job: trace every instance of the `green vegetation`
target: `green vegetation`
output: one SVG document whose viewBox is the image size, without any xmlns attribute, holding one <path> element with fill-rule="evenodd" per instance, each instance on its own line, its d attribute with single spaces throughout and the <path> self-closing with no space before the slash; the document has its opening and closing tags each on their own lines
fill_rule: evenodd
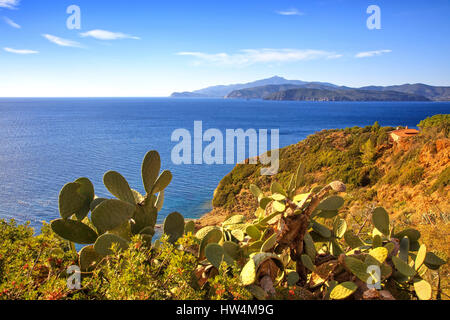
<svg viewBox="0 0 450 320">
<path fill-rule="evenodd" d="M 431 191 L 431 193 L 444 188 L 450 185 L 450 167 L 448 167 L 442 171 L 439 176 L 437 180 L 432 187 L 430 191 Z"/>
<path fill-rule="evenodd" d="M 265 100 L 296 101 L 429 101 L 429 99 L 423 96 L 419 95 L 394 91 L 382 91 L 372 90 L 350 89 L 342 90 L 330 89 L 320 89 L 298 88 L 296 89 L 289 89 L 271 94 L 264 97 Z"/>
<path fill-rule="evenodd" d="M 244 189 L 248 189 L 251 183 L 258 183 L 265 191 L 273 180 L 279 181 L 283 186 L 287 186 L 289 177 L 295 172 L 297 163 L 302 162 L 306 174 L 302 178 L 300 187 L 316 184 L 322 185 L 338 179 L 344 182 L 350 191 L 359 187 L 374 186 L 382 176 L 374 163 L 379 156 L 381 148 L 388 143 L 388 132 L 395 129 L 390 127 L 380 127 L 377 122 L 373 125 L 362 128 L 358 127 L 323 131 L 310 136 L 305 140 L 295 145 L 289 146 L 280 150 L 280 168 L 278 174 L 272 178 L 260 176 L 261 165 L 238 165 L 221 181 L 215 193 L 213 201 L 213 206 L 231 209 L 236 203 L 236 196 Z"/>
<path fill-rule="evenodd" d="M 443 131 L 446 137 L 447 136 L 448 137 L 450 129 L 450 114 L 438 114 L 440 115 L 435 115 L 431 117 L 429 117 L 421 121 L 417 126 L 423 130 L 425 130 L 434 129 L 439 131 Z"/>
<path fill-rule="evenodd" d="M 60 213 L 62 218 L 44 226 L 41 235 L 35 237 L 29 226 L 18 226 L 13 222 L 0 221 L 0 299 L 88 299 L 93 300 L 116 299 L 181 299 L 300 299 L 339 300 L 344 299 L 369 300 L 416 299 L 427 300 L 440 297 L 440 287 L 434 293 L 430 276 L 446 263 L 446 257 L 427 251 L 425 244 L 420 243 L 420 233 L 414 229 L 398 230 L 391 224 L 388 213 L 382 208 L 377 208 L 371 213 L 373 230 L 364 236 L 358 231 L 352 231 L 339 213 L 345 201 L 339 195 L 347 190 L 342 182 L 334 181 L 322 188 L 315 188 L 307 193 L 296 193 L 305 178 L 305 167 L 301 166 L 290 176 L 286 188 L 276 181 L 270 185 L 270 195 L 264 193 L 254 184 L 249 188 L 258 201 L 258 207 L 252 220 L 236 213 L 219 226 L 204 227 L 194 234 L 194 223 L 185 221 L 180 213 L 172 213 L 165 219 L 164 233 L 160 239 L 153 241 L 154 227 L 154 215 L 162 206 L 157 197 L 170 182 L 171 174 L 163 172 L 158 178 L 160 167 L 159 154 L 151 151 L 143 161 L 142 174 L 146 196 L 137 197 L 118 173 L 106 173 L 104 183 L 117 200 L 95 199 L 92 186 L 85 177 L 65 186 L 60 193 Z M 79 289 L 71 290 L 67 287 L 68 267 L 73 265 L 80 266 L 82 282 Z M 87 245 L 77 252 L 73 242 Z M 372 289 L 369 285 L 376 283 L 381 290 Z M 146 216 L 145 209 L 153 214 Z"/>
</svg>

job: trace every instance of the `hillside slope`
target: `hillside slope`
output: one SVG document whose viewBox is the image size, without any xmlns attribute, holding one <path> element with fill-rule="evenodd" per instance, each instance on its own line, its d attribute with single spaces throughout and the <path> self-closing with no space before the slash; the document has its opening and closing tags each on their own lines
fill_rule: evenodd
<svg viewBox="0 0 450 320">
<path fill-rule="evenodd" d="M 407 93 L 392 91 L 360 90 L 361 89 L 336 90 L 302 88 L 301 88 L 296 88 L 277 92 L 263 97 L 266 100 L 291 101 L 430 101 L 423 96 Z"/>
<path fill-rule="evenodd" d="M 450 101 L 450 87 L 437 86 L 433 86 L 417 83 L 419 84 L 408 84 L 392 86 L 384 87 L 375 87 L 377 86 L 359 88 L 361 89 L 370 90 L 394 91 L 424 96 L 431 100 L 436 101 Z"/>
</svg>

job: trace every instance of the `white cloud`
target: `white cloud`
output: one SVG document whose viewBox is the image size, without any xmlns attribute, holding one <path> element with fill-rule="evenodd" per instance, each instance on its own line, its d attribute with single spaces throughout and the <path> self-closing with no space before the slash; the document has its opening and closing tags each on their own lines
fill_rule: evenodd
<svg viewBox="0 0 450 320">
<path fill-rule="evenodd" d="M 374 51 L 360 52 L 355 55 L 356 58 L 364 58 L 369 57 L 378 56 L 383 54 L 392 52 L 392 50 L 376 50 Z"/>
<path fill-rule="evenodd" d="M 299 10 L 295 8 L 291 8 L 291 9 L 279 11 L 275 12 L 280 15 L 291 16 L 295 15 L 300 16 L 304 14 L 304 13 L 299 11 Z"/>
<path fill-rule="evenodd" d="M 11 9 L 16 9 L 20 2 L 20 0 L 0 0 L 0 7 Z"/>
<path fill-rule="evenodd" d="M 140 38 L 135 36 L 133 36 L 119 32 L 113 32 L 105 30 L 95 29 L 97 30 L 93 30 L 83 33 L 79 34 L 83 37 L 91 37 L 100 40 L 110 40 L 127 39 L 131 39 L 140 40 Z"/>
<path fill-rule="evenodd" d="M 36 54 L 40 53 L 38 51 L 22 49 L 15 49 L 6 47 L 5 49 L 4 47 L 4 51 L 11 53 L 19 54 L 24 55 L 32 54 Z"/>
<path fill-rule="evenodd" d="M 180 52 L 176 55 L 187 56 L 191 56 L 197 58 L 197 63 L 205 62 L 220 65 L 249 65 L 259 63 L 273 63 L 292 62 L 317 59 L 333 59 L 340 58 L 342 55 L 330 52 L 320 50 L 304 49 L 246 49 L 233 54 L 223 53 L 211 54 L 199 52 Z"/>
<path fill-rule="evenodd" d="M 4 21 L 9 25 L 14 28 L 19 29 L 22 27 L 20 25 L 16 23 L 12 20 L 6 17 L 4 17 Z"/>
<path fill-rule="evenodd" d="M 70 40 L 61 38 L 53 35 L 47 34 L 43 34 L 42 36 L 51 42 L 60 46 L 69 47 L 81 47 L 81 44 L 75 41 Z"/>
</svg>

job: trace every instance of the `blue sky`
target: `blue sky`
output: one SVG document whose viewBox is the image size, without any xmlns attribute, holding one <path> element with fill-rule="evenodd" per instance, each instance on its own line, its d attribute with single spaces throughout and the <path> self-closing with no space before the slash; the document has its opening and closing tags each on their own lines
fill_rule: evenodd
<svg viewBox="0 0 450 320">
<path fill-rule="evenodd" d="M 286 78 L 310 81 L 324 81 L 347 86 L 384 85 L 420 82 L 435 85 L 450 85 L 450 40 L 450 0 L 421 1 L 341 0 L 295 1 L 291 0 L 163 1 L 136 0 L 120 1 L 98 0 L 0 0 L 0 96 L 166 96 L 175 91 L 188 91 L 212 85 L 246 82 L 278 75 Z M 81 30 L 70 30 L 66 27 L 67 9 L 72 4 L 81 8 Z M 366 12 L 369 5 L 378 5 L 381 10 L 381 30 L 369 30 L 365 24 L 369 16 Z"/>
</svg>

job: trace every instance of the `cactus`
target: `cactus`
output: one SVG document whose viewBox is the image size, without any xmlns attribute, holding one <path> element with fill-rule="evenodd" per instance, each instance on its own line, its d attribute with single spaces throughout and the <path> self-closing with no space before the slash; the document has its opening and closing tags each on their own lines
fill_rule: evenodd
<svg viewBox="0 0 450 320">
<path fill-rule="evenodd" d="M 234 242 L 230 241 L 225 241 L 222 246 L 224 250 L 225 256 L 229 256 L 231 259 L 235 260 L 239 260 L 242 254 L 242 251 L 239 245 Z"/>
<path fill-rule="evenodd" d="M 433 270 L 435 270 L 439 269 L 439 267 L 445 264 L 446 264 L 446 262 L 435 254 L 431 252 L 427 252 L 424 263 L 427 267 Z"/>
<path fill-rule="evenodd" d="M 208 244 L 205 250 L 205 254 L 206 258 L 212 265 L 218 269 L 219 269 L 222 262 L 224 258 L 224 254 L 225 252 L 223 248 L 219 244 L 213 243 L 209 243 L 211 244 Z"/>
<path fill-rule="evenodd" d="M 315 247 L 314 242 L 308 231 L 305 235 L 304 240 L 304 245 L 306 254 L 314 261 L 316 257 L 317 253 L 317 251 Z"/>
<path fill-rule="evenodd" d="M 194 234 L 195 232 L 195 222 L 192 220 L 185 222 L 184 233 L 187 234 L 191 233 Z"/>
<path fill-rule="evenodd" d="M 309 256 L 305 254 L 304 253 L 301 257 L 301 261 L 304 266 L 312 272 L 315 270 L 315 266 L 313 262 Z"/>
<path fill-rule="evenodd" d="M 399 258 L 403 260 L 404 262 L 408 263 L 408 259 L 410 248 L 410 242 L 408 237 L 404 237 L 401 241 L 400 243 Z"/>
<path fill-rule="evenodd" d="M 109 171 L 104 175 L 103 180 L 104 184 L 110 193 L 118 199 L 129 203 L 133 205 L 135 204 L 135 198 L 133 193 L 128 183 L 124 177 L 120 173 L 113 171 Z"/>
<path fill-rule="evenodd" d="M 261 252 L 267 252 L 271 251 L 276 244 L 277 238 L 277 234 L 274 234 L 268 238 L 262 245 L 261 248 Z"/>
<path fill-rule="evenodd" d="M 210 228 L 206 227 L 206 228 L 199 230 L 199 231 L 196 235 L 196 236 L 200 241 L 200 243 L 198 255 L 199 259 L 201 260 L 205 258 L 205 250 L 208 244 L 213 243 L 217 243 L 222 239 L 223 235 L 220 229 L 216 227 L 212 227 Z"/>
<path fill-rule="evenodd" d="M 231 225 L 239 225 L 244 223 L 246 219 L 245 218 L 243 215 L 235 215 L 233 216 L 227 220 L 222 224 L 225 227 Z"/>
<path fill-rule="evenodd" d="M 167 170 L 161 173 L 161 174 L 156 181 L 152 188 L 151 194 L 155 194 L 160 192 L 164 190 L 170 183 L 172 179 L 172 175 L 170 171 Z"/>
<path fill-rule="evenodd" d="M 259 240 L 261 237 L 261 232 L 257 227 L 253 225 L 249 225 L 246 229 L 246 234 L 247 234 L 254 240 Z"/>
<path fill-rule="evenodd" d="M 364 245 L 364 243 L 358 236 L 353 233 L 353 231 L 349 230 L 344 234 L 344 238 L 348 246 L 349 246 L 353 249 L 359 248 L 360 247 Z"/>
<path fill-rule="evenodd" d="M 407 277 L 413 277 L 416 273 L 416 271 L 411 267 L 403 260 L 402 259 L 395 256 L 393 258 L 392 256 L 392 261 L 394 264 L 397 270 L 403 275 Z"/>
<path fill-rule="evenodd" d="M 112 230 L 118 227 L 131 219 L 135 210 L 135 206 L 123 201 L 113 199 L 104 201 L 95 208 L 91 216 L 92 222 L 97 229 L 100 234 L 102 234 L 110 230 Z"/>
<path fill-rule="evenodd" d="M 169 214 L 165 220 L 164 223 L 164 233 L 170 236 L 168 241 L 171 243 L 175 243 L 179 238 L 183 236 L 185 227 L 185 223 L 184 218 L 181 214 L 177 212 L 172 212 L 174 213 Z"/>
<path fill-rule="evenodd" d="M 323 225 L 315 221 L 314 221 L 312 227 L 314 231 L 324 238 L 328 239 L 331 238 L 333 232 Z"/>
<path fill-rule="evenodd" d="M 295 277 L 293 271 L 289 271 L 285 278 L 289 286 L 295 283 L 307 283 L 311 289 L 326 285 L 328 289 L 324 291 L 323 299 L 345 299 L 351 297 L 361 283 L 365 284 L 373 275 L 368 273 L 370 266 L 379 266 L 381 273 L 381 282 L 392 281 L 402 287 L 415 289 L 417 297 L 424 300 L 429 297 L 428 284 L 422 278 L 428 269 L 438 268 L 446 262 L 434 254 L 426 252 L 426 247 L 419 244 L 420 233 L 412 228 L 395 233 L 386 210 L 380 207 L 375 209 L 372 213 L 373 230 L 370 237 L 362 239 L 349 229 L 345 219 L 337 217 L 344 203 L 344 199 L 336 194 L 325 198 L 327 189 L 341 192 L 345 191 L 345 186 L 338 181 L 323 188 L 315 188 L 308 193 L 295 194 L 298 187 L 295 181 L 299 178 L 297 174 L 292 177 L 286 192 L 279 183 L 273 182 L 270 188 L 271 195 L 266 195 L 256 186 L 251 187 L 252 194 L 258 199 L 259 207 L 255 213 L 256 218 L 252 223 L 247 225 L 245 231 L 248 241 L 243 244 L 243 253 L 248 259 L 241 272 L 241 279 L 245 285 L 257 284 L 259 266 L 254 257 L 259 255 L 281 253 L 279 257 L 288 271 L 295 267 L 299 280 Z M 291 226 L 283 230 L 285 224 L 300 218 L 304 219 L 305 214 L 310 216 L 305 229 L 299 229 L 303 236 L 299 238 L 303 242 L 302 251 L 295 253 L 296 246 L 292 246 L 290 242 L 283 243 L 283 234 L 289 234 Z M 334 274 L 344 278 L 344 274 L 350 280 L 354 276 L 360 280 L 356 283 L 346 282 L 339 284 L 326 281 Z M 315 262 L 320 261 L 320 256 L 331 254 L 335 260 L 316 266 Z M 348 247 L 342 247 L 343 239 Z M 282 251 L 288 247 L 291 252 Z M 390 297 L 384 293 L 380 297 Z M 311 273 L 310 277 L 305 274 L 305 268 L 307 273 Z M 413 257 L 412 261 L 408 262 L 409 257 Z M 316 250 L 321 246 L 322 250 Z"/>
<path fill-rule="evenodd" d="M 259 268 L 262 264 L 268 260 L 272 259 L 276 263 L 278 267 L 284 269 L 282 262 L 278 255 L 273 254 L 269 253 L 256 253 L 258 254 L 251 255 L 249 260 L 243 268 L 241 272 L 241 280 L 243 285 L 250 285 L 256 283 L 257 279 Z"/>
<path fill-rule="evenodd" d="M 150 151 L 144 158 L 142 166 L 142 179 L 146 193 L 145 197 L 137 191 L 131 188 L 125 178 L 119 172 L 109 171 L 104 175 L 103 181 L 108 191 L 117 199 L 96 198 L 93 185 L 88 178 L 81 178 L 64 186 L 59 195 L 59 210 L 62 219 L 51 221 L 51 228 L 60 237 L 72 243 L 85 244 L 96 244 L 80 251 L 80 262 L 86 268 L 86 263 L 93 254 L 92 249 L 99 255 L 108 255 L 112 244 L 116 242 L 120 249 L 128 248 L 128 243 L 133 235 L 141 235 L 149 246 L 153 237 L 158 213 L 162 208 L 164 200 L 164 190 L 172 180 L 172 175 L 169 171 L 165 171 L 158 177 L 161 166 L 160 155 L 155 151 Z M 166 219 L 167 223 L 165 230 L 173 242 L 184 234 L 184 218 L 179 214 L 172 214 Z M 96 231 L 91 228 L 91 223 Z M 74 215 L 76 220 L 71 219 Z M 90 210 L 90 219 L 88 216 Z"/>
<path fill-rule="evenodd" d="M 342 300 L 347 298 L 353 294 L 358 288 L 358 287 L 355 283 L 351 282 L 345 282 L 338 285 L 333 288 L 330 294 L 330 299 L 335 300 Z"/>
<path fill-rule="evenodd" d="M 427 251 L 426 246 L 425 244 L 421 245 L 414 262 L 414 267 L 416 271 L 419 271 L 420 267 L 421 268 L 425 261 Z"/>
<path fill-rule="evenodd" d="M 361 281 L 366 282 L 369 276 L 367 272 L 367 268 L 368 268 L 367 264 L 356 258 L 348 256 L 346 256 L 344 260 L 345 265 L 351 272 L 352 273 L 361 280 Z"/>
<path fill-rule="evenodd" d="M 296 285 L 300 278 L 297 272 L 295 271 L 291 271 L 287 273 L 286 279 L 288 286 L 292 286 Z"/>
<path fill-rule="evenodd" d="M 384 235 L 388 236 L 389 234 L 389 215 L 384 208 L 379 207 L 375 209 L 372 215 L 372 221 L 375 228 Z"/>
<path fill-rule="evenodd" d="M 369 251 L 368 256 L 372 257 L 377 264 L 380 265 L 384 263 L 388 256 L 389 252 L 387 248 L 383 247 L 378 247 Z"/>
<path fill-rule="evenodd" d="M 94 247 L 95 246 L 91 245 L 85 247 L 80 250 L 79 257 L 79 264 L 81 271 L 85 272 L 89 272 L 93 270 L 102 259 L 103 257 L 95 251 Z"/>
<path fill-rule="evenodd" d="M 422 279 L 416 279 L 414 282 L 414 289 L 416 294 L 420 300 L 431 300 L 432 296 L 432 288 L 430 284 L 426 281 Z"/>
<path fill-rule="evenodd" d="M 65 239 L 74 242 L 81 244 L 94 244 L 97 238 L 97 233 L 87 225 L 81 222 L 74 220 L 57 219 L 51 222 L 51 227 L 54 231 L 56 233 Z"/>
<path fill-rule="evenodd" d="M 331 191 L 344 192 L 346 188 L 341 182 L 336 181 L 324 187 L 317 187 L 306 193 L 296 194 L 303 179 L 304 167 L 300 166 L 291 178 L 287 190 L 278 182 L 273 182 L 267 194 L 254 184 L 249 189 L 259 203 L 253 220 L 249 221 L 241 214 L 232 215 L 220 226 L 204 227 L 195 234 L 199 267 L 207 277 L 215 274 L 222 264 L 228 265 L 227 272 L 239 268 L 241 283 L 258 299 L 270 298 L 278 284 L 280 290 L 303 290 L 310 297 L 338 300 L 364 297 L 367 282 L 374 275 L 369 273 L 369 266 L 376 266 L 380 268 L 384 290 L 388 290 L 391 285 L 399 287 L 411 297 L 427 300 L 431 298 L 431 285 L 423 279 L 429 269 L 436 270 L 447 261 L 427 250 L 425 245 L 419 243 L 420 233 L 412 228 L 395 233 L 386 210 L 380 207 L 375 209 L 372 214 L 373 231 L 366 236 L 354 234 L 345 219 L 338 216 L 345 201 L 338 195 L 328 195 Z M 164 242 L 157 241 L 152 245 L 158 213 L 162 208 L 164 201 L 164 191 L 173 178 L 169 171 L 163 171 L 160 175 L 161 163 L 159 153 L 152 151 L 145 156 L 142 166 L 142 179 L 146 195 L 131 188 L 125 178 L 115 171 L 106 172 L 103 180 L 106 187 L 115 199 L 95 198 L 94 187 L 87 178 L 82 178 L 64 186 L 59 195 L 59 205 L 61 218 L 50 223 L 54 232 L 68 241 L 88 245 L 79 252 L 79 263 L 83 271 L 90 272 L 106 257 L 112 254 L 112 246 L 124 251 L 128 247 L 132 236 L 140 235 L 149 249 L 158 250 L 164 247 Z M 163 228 L 169 243 L 173 244 L 184 235 L 196 232 L 194 221 L 186 222 L 180 213 L 174 212 L 166 217 Z M 172 247 L 190 254 L 193 248 Z"/>
<path fill-rule="evenodd" d="M 67 219 L 74 215 L 76 216 L 79 221 L 83 220 L 89 212 L 90 208 L 90 204 L 95 196 L 92 195 L 93 191 L 92 183 L 86 178 L 82 178 L 74 182 L 66 184 L 62 189 L 59 195 L 59 210 L 60 214 L 63 219 Z"/>
<path fill-rule="evenodd" d="M 99 255 L 103 256 L 107 256 L 113 253 L 111 249 L 113 245 L 113 244 L 117 244 L 119 248 L 120 249 L 125 250 L 129 247 L 129 242 L 119 236 L 112 234 L 104 234 L 98 238 L 94 245 L 94 249 Z"/>
<path fill-rule="evenodd" d="M 149 194 L 153 194 L 152 189 L 158 177 L 161 167 L 161 161 L 159 153 L 155 151 L 150 151 L 145 157 L 142 166 L 142 178 L 145 191 Z"/>
<path fill-rule="evenodd" d="M 342 197 L 336 196 L 331 196 L 322 201 L 317 208 L 317 210 L 324 211 L 334 211 L 340 209 L 344 203 L 344 199 Z"/>
<path fill-rule="evenodd" d="M 347 229 L 347 224 L 345 220 L 343 219 L 337 219 L 334 224 L 333 227 L 333 234 L 336 238 L 340 239 L 343 238 L 345 233 Z"/>
<path fill-rule="evenodd" d="M 406 229 L 394 235 L 393 237 L 398 239 L 400 240 L 404 238 L 404 237 L 408 237 L 411 242 L 414 242 L 419 240 L 421 236 L 420 232 L 414 229 Z"/>
</svg>

